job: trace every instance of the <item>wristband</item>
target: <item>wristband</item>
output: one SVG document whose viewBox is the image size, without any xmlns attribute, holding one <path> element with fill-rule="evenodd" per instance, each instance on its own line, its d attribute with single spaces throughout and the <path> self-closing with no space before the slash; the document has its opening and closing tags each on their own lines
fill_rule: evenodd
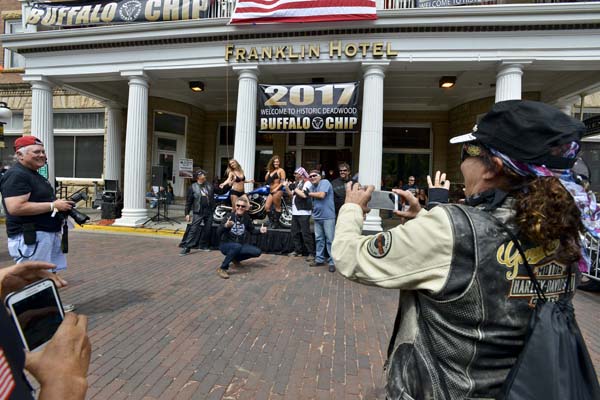
<svg viewBox="0 0 600 400">
<path fill-rule="evenodd" d="M 51 202 L 50 205 L 50 212 L 53 212 L 54 210 L 54 202 Z"/>
</svg>

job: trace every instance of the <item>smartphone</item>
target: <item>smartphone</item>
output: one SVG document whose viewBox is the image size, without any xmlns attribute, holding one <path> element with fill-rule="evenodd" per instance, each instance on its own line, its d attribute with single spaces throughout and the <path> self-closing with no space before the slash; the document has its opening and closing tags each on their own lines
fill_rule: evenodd
<svg viewBox="0 0 600 400">
<path fill-rule="evenodd" d="M 368 203 L 367 206 L 372 209 L 398 210 L 398 195 L 395 193 L 387 191 L 374 191 L 371 195 L 371 199 Z"/>
<path fill-rule="evenodd" d="M 6 305 L 10 310 L 11 315 L 19 333 L 25 349 L 29 351 L 34 351 L 41 350 L 45 345 L 53 336 L 64 319 L 64 313 L 61 301 L 55 283 L 50 279 L 45 279 L 29 285 L 20 291 L 9 294 L 5 301 Z"/>
</svg>

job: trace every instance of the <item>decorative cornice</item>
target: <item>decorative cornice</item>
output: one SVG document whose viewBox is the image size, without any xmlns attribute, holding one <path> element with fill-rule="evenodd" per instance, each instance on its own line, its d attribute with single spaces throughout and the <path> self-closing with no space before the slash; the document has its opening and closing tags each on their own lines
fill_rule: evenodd
<svg viewBox="0 0 600 400">
<path fill-rule="evenodd" d="M 58 51 L 73 51 L 115 48 L 150 46 L 158 46 L 197 43 L 224 42 L 231 42 L 256 39 L 290 39 L 300 37 L 312 37 L 325 36 L 334 34 L 339 37 L 350 35 L 389 34 L 422 33 L 473 33 L 496 32 L 523 32 L 574 30 L 600 30 L 600 23 L 575 24 L 571 23 L 563 24 L 531 25 L 484 25 L 462 26 L 415 26 L 333 29 L 322 29 L 308 32 L 304 31 L 294 32 L 287 31 L 283 32 L 224 34 L 219 34 L 212 36 L 186 37 L 127 41 L 121 41 L 72 45 L 62 45 L 58 46 L 46 45 L 42 47 L 18 49 L 20 54 L 53 52 Z"/>
<path fill-rule="evenodd" d="M 22 15 L 22 14 L 21 10 L 5 10 L 7 11 L 2 11 L 0 15 L 4 21 L 14 19 L 21 19 Z"/>
</svg>

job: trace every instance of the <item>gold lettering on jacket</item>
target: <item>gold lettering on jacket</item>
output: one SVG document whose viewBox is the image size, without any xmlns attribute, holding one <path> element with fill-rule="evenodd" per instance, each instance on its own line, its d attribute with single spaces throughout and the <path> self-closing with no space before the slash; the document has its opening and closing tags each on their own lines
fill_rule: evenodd
<svg viewBox="0 0 600 400">
<path fill-rule="evenodd" d="M 497 251 L 497 259 L 498 263 L 505 266 L 509 271 L 506 272 L 506 280 L 512 280 L 517 277 L 519 265 L 523 264 L 522 258 L 518 250 L 512 241 L 508 243 L 500 246 Z M 546 252 L 542 246 L 535 247 L 525 250 L 525 255 L 529 264 L 533 265 L 538 263 L 545 258 L 553 254 L 559 248 L 559 241 L 555 240 Z"/>
</svg>

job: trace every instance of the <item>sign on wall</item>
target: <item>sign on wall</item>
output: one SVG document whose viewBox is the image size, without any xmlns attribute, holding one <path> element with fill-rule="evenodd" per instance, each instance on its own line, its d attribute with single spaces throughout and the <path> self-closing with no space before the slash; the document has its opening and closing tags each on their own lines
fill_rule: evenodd
<svg viewBox="0 0 600 400">
<path fill-rule="evenodd" d="M 193 178 L 193 159 L 192 159 L 183 158 L 179 159 L 178 171 L 178 175 L 179 177 L 188 178 Z"/>
<path fill-rule="evenodd" d="M 264 84 L 259 85 L 258 132 L 264 133 L 307 132 L 357 132 L 359 128 L 358 102 L 359 94 L 359 83 L 354 81 L 349 83 L 309 84 L 286 85 Z"/>
<path fill-rule="evenodd" d="M 132 0 L 106 1 L 102 0 L 82 3 L 72 2 L 62 4 L 58 3 L 33 3 L 27 17 L 27 24 L 47 26 L 75 26 L 95 24 L 146 22 L 195 19 L 204 18 L 209 6 L 214 0 Z"/>
<path fill-rule="evenodd" d="M 417 4 L 419 8 L 443 7 L 457 6 L 468 5 L 477 5 L 481 4 L 486 0 L 418 0 Z"/>
</svg>

